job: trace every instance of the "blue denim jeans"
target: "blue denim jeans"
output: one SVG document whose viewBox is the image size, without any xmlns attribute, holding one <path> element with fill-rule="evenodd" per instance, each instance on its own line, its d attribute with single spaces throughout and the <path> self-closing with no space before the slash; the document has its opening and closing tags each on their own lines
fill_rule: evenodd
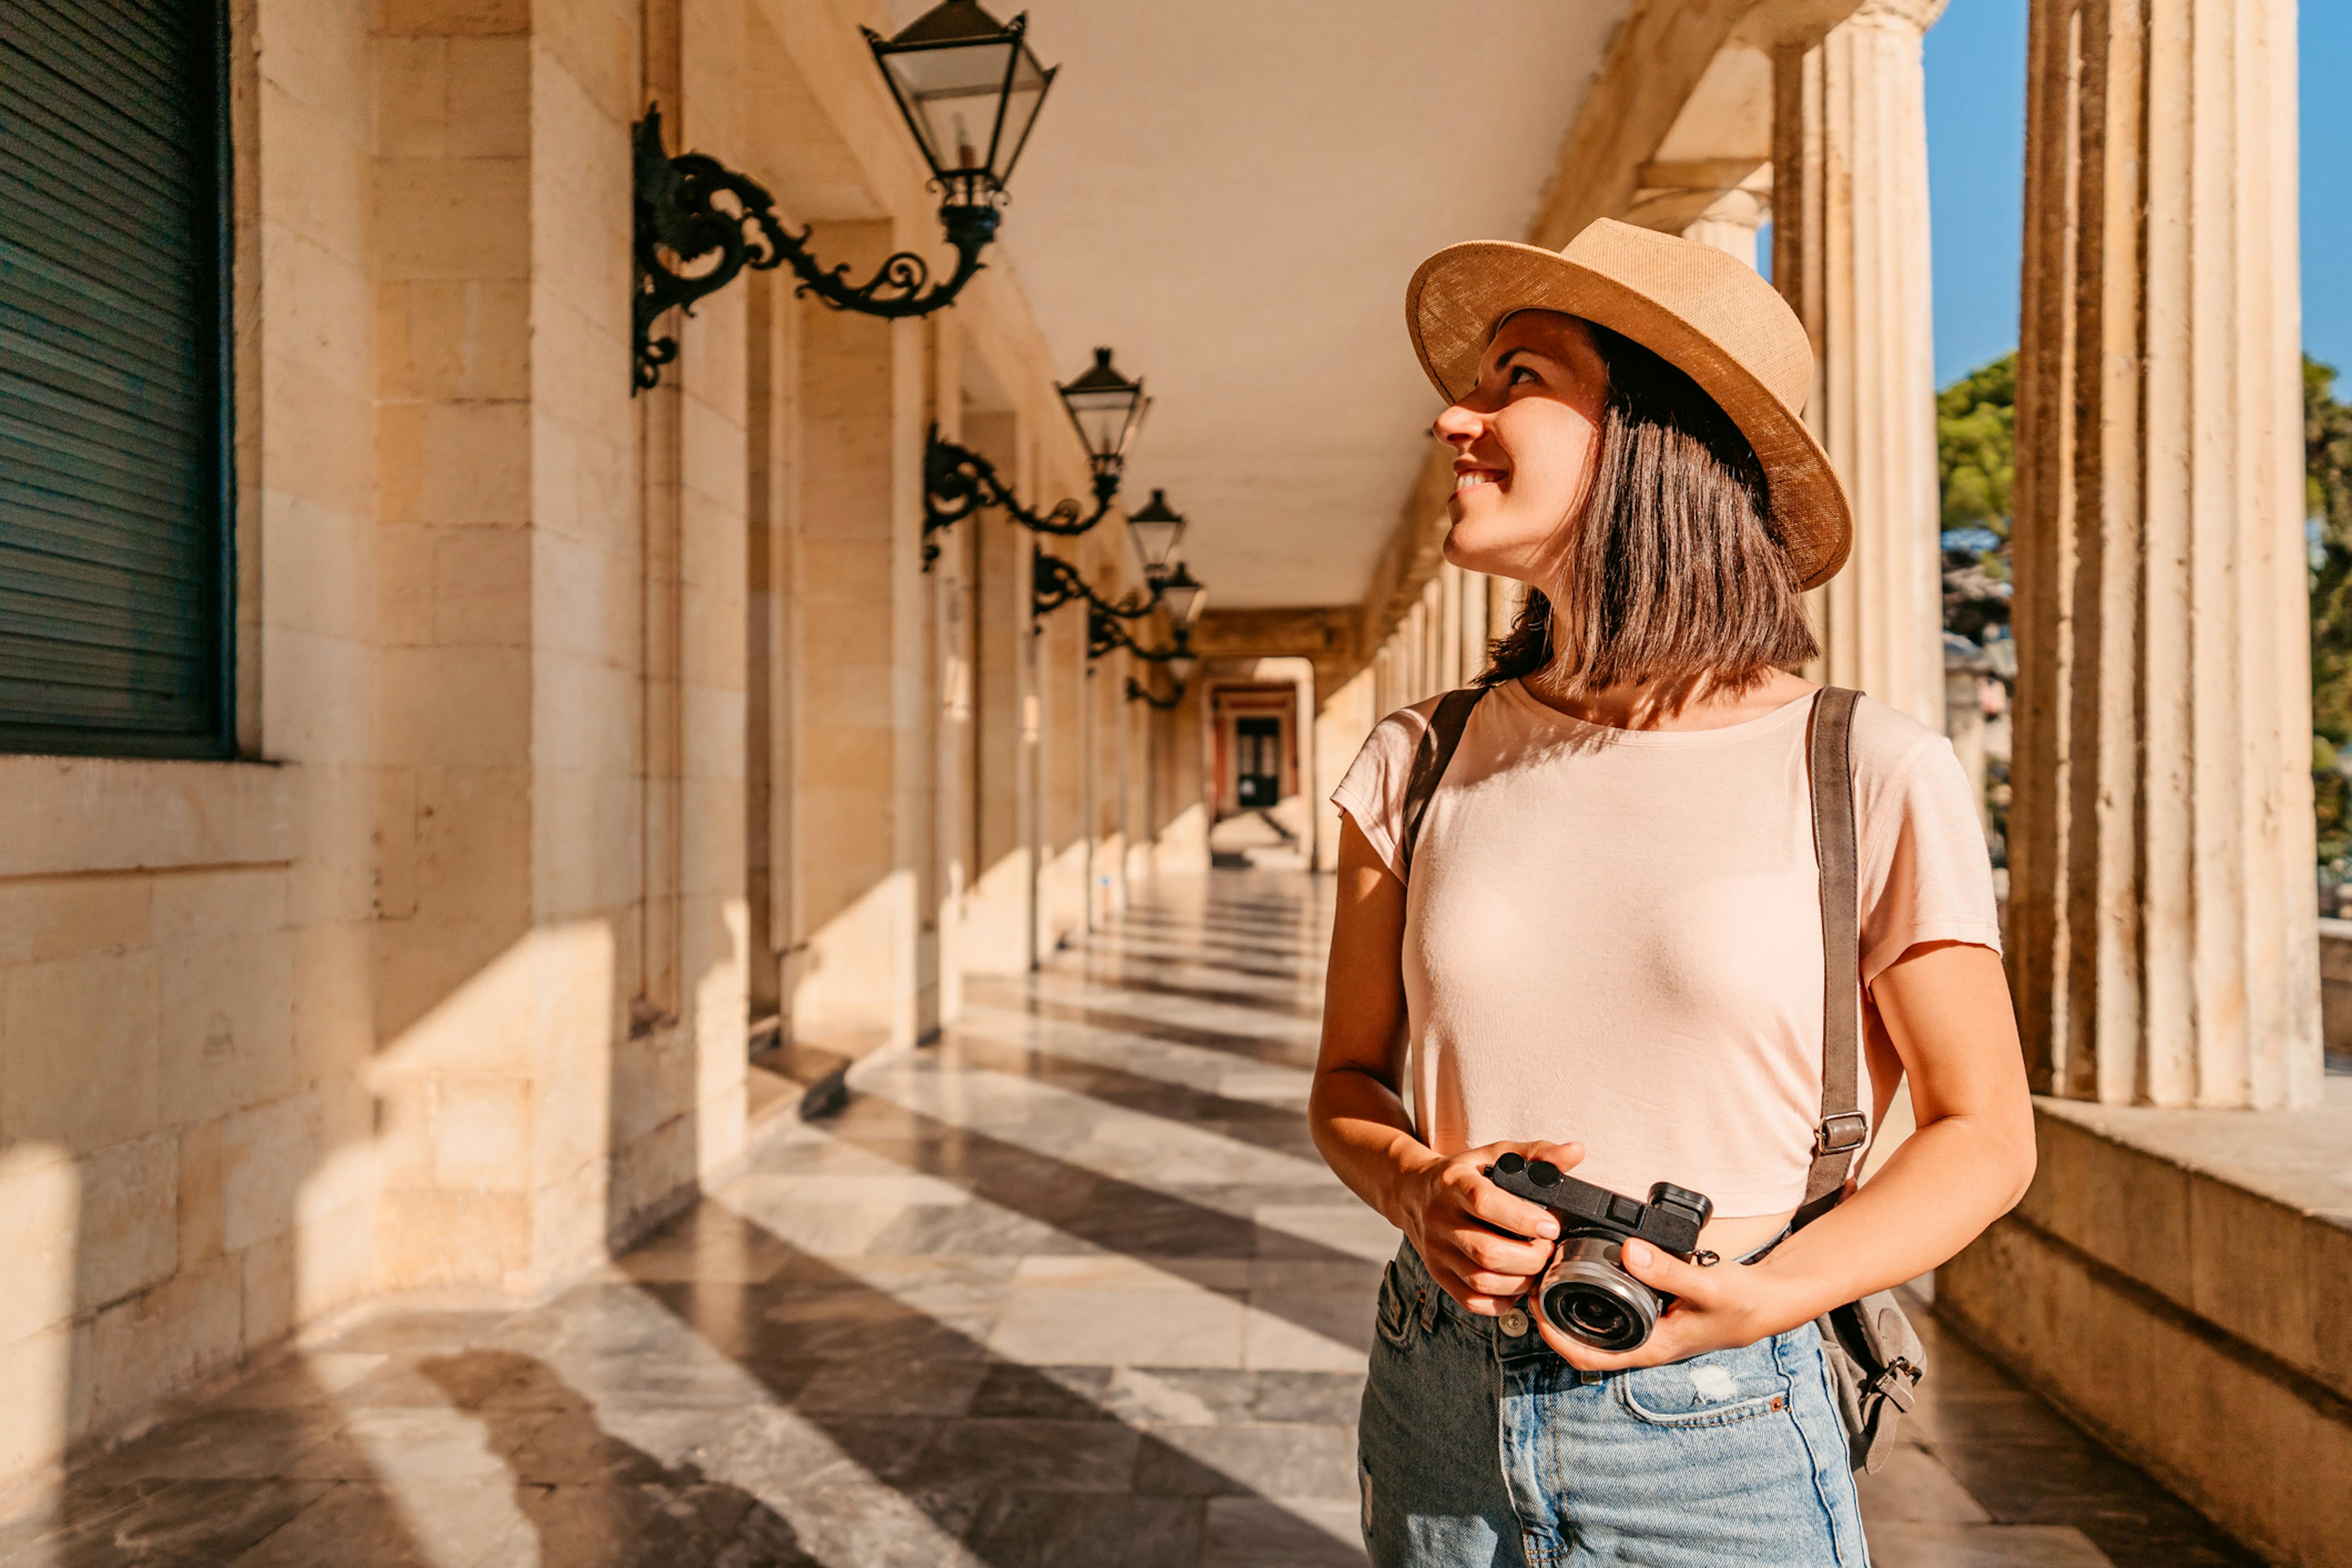
<svg viewBox="0 0 2352 1568">
<path fill-rule="evenodd" d="M 1375 1568 L 1544 1568 L 1622 1564 L 1654 1568 L 1865 1568 L 1866 1552 L 1843 1432 L 1831 1397 L 1817 1331 L 1809 1324 L 1747 1347 L 1623 1373 L 1581 1373 L 1552 1352 L 1532 1327 L 1469 1314 L 1433 1283 L 1408 1243 L 1386 1270 L 1360 1421 L 1360 1473 L 1365 1540 Z"/>
</svg>

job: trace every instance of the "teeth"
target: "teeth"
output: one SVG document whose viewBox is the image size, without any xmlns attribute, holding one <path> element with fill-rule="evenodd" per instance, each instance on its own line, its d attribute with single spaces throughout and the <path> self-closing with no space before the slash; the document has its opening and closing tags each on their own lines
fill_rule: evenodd
<svg viewBox="0 0 2352 1568">
<path fill-rule="evenodd" d="M 1471 472 L 1456 475 L 1455 489 L 1457 492 L 1480 485 L 1495 483 L 1494 479 L 1490 474 L 1484 472 Z"/>
</svg>

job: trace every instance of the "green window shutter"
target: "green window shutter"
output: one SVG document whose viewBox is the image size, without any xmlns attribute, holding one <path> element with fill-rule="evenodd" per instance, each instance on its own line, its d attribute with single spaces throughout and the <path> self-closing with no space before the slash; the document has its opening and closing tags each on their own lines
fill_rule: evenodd
<svg viewBox="0 0 2352 1568">
<path fill-rule="evenodd" d="M 226 755 L 233 745 L 227 371 L 226 54 L 222 0 L 0 0 L 0 751 L 202 757 Z"/>
</svg>

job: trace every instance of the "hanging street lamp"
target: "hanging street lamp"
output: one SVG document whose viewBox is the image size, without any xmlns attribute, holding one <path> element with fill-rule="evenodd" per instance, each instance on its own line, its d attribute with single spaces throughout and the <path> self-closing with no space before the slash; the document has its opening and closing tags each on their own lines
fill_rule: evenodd
<svg viewBox="0 0 2352 1568">
<path fill-rule="evenodd" d="M 770 270 L 788 264 L 800 281 L 799 292 L 814 294 L 834 307 L 884 318 L 922 317 L 950 304 L 981 268 L 980 255 L 996 235 L 1003 193 L 1058 68 L 1044 68 L 1027 43 L 1025 15 L 1002 25 L 975 0 L 944 0 L 890 39 L 861 29 L 941 194 L 940 220 L 958 263 L 950 276 L 934 283 L 928 260 L 915 252 L 894 253 L 864 284 L 851 285 L 846 264 L 826 268 L 807 248 L 813 227 L 793 235 L 782 227 L 766 187 L 702 153 L 667 153 L 656 104 L 635 128 L 635 389 L 650 389 L 679 352 L 674 336 L 655 334 L 655 322 L 674 305 L 686 309 L 725 286 L 745 268 Z M 682 269 L 707 261 L 700 272 Z"/>
<path fill-rule="evenodd" d="M 1127 526 L 1147 578 L 1156 580 L 1167 574 L 1185 529 L 1185 519 L 1168 507 L 1163 489 L 1155 489 L 1148 504 L 1129 514 Z"/>
<path fill-rule="evenodd" d="M 1158 596 L 1167 608 L 1174 625 L 1188 627 L 1196 622 L 1205 605 L 1207 589 L 1191 575 L 1188 564 L 1180 563 L 1174 572 L 1155 579 L 1154 584 Z"/>
<path fill-rule="evenodd" d="M 1038 111 L 1058 68 L 1043 68 L 1025 42 L 1026 14 L 1001 25 L 975 0 L 945 0 L 887 40 L 869 28 L 861 28 L 943 194 L 942 217 L 953 242 L 959 220 L 983 226 L 982 245 L 996 226 L 996 204 L 1024 148 Z"/>
<path fill-rule="evenodd" d="M 1057 384 L 1057 392 L 1087 451 L 1095 506 L 1086 512 L 1078 500 L 1066 498 L 1042 512 L 1023 506 L 989 460 L 966 447 L 940 437 L 935 424 L 929 433 L 925 461 L 925 566 L 939 553 L 929 538 L 985 506 L 1003 509 L 1010 520 L 1036 533 L 1067 536 L 1086 533 L 1108 515 L 1119 489 L 1125 459 L 1150 403 L 1140 378 L 1129 380 L 1112 366 L 1113 349 L 1097 347 L 1094 364 L 1071 382 Z"/>
<path fill-rule="evenodd" d="M 1113 349 L 1097 345 L 1093 365 L 1070 383 L 1056 384 L 1060 397 L 1088 453 L 1090 464 L 1098 478 L 1107 473 L 1116 479 L 1150 404 L 1140 379 L 1129 380 L 1112 366 Z"/>
</svg>

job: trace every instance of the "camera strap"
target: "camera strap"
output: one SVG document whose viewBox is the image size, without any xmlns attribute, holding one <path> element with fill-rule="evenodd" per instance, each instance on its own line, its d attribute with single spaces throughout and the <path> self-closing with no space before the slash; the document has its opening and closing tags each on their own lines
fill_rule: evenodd
<svg viewBox="0 0 2352 1568">
<path fill-rule="evenodd" d="M 1804 1198 L 1790 1225 L 1799 1229 L 1834 1207 L 1842 1198 L 1855 1154 L 1868 1142 L 1869 1123 L 1860 1103 L 1861 1008 L 1859 965 L 1858 859 L 1851 766 L 1851 730 L 1857 691 L 1826 687 L 1819 693 L 1811 718 L 1809 756 L 1810 793 L 1820 881 L 1823 959 L 1822 1099 Z"/>
</svg>

